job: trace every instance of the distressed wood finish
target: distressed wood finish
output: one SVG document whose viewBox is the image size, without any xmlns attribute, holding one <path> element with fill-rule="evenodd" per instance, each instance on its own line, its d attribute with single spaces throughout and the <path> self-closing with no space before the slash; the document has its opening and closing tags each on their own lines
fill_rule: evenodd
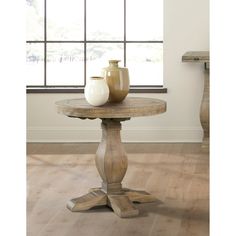
<svg viewBox="0 0 236 236">
<path fill-rule="evenodd" d="M 210 83 L 209 79 L 210 59 L 209 55 L 209 51 L 189 51 L 191 52 L 186 52 L 182 57 L 182 61 L 185 62 L 199 62 L 204 63 L 205 67 L 204 82 L 204 88 L 201 105 L 200 110 L 200 120 L 203 130 L 204 134 L 202 144 L 202 151 L 205 152 L 209 152 L 209 83 Z"/>
<path fill-rule="evenodd" d="M 102 180 L 101 188 L 90 189 L 88 194 L 71 200 L 67 203 L 67 208 L 72 211 L 82 211 L 87 210 L 95 206 L 107 205 L 112 208 L 115 213 L 120 217 L 130 217 L 138 215 L 139 213 L 138 209 L 133 205 L 132 201 L 142 203 L 155 201 L 158 199 L 144 191 L 138 191 L 122 188 L 122 181 L 126 173 L 128 165 L 127 156 L 121 141 L 120 133 L 121 127 L 121 121 L 129 120 L 132 117 L 153 115 L 165 112 L 166 108 L 166 104 L 164 101 L 156 99 L 140 98 L 127 98 L 122 103 L 116 104 L 109 103 L 101 107 L 92 107 L 83 99 L 64 100 L 56 103 L 59 113 L 76 118 L 89 118 L 91 119 L 98 118 L 102 119 L 102 138 L 97 150 L 95 160 L 97 169 Z"/>
<path fill-rule="evenodd" d="M 110 193 L 121 193 L 121 183 L 125 175 L 128 165 L 127 156 L 121 142 L 120 132 L 121 128 L 121 124 L 120 121 L 109 119 L 103 119 L 101 126 L 102 126 L 102 139 L 98 147 L 95 160 L 96 162 L 96 166 L 101 177 L 103 181 L 102 188 L 105 192 Z"/>
<path fill-rule="evenodd" d="M 209 62 L 209 51 L 188 51 L 190 52 L 186 52 L 182 57 L 182 61 L 185 62 Z"/>
<path fill-rule="evenodd" d="M 210 117 L 209 110 L 209 82 L 210 84 L 209 75 L 209 69 L 206 69 L 205 72 L 204 77 L 205 75 L 204 82 L 204 88 L 202 100 L 200 110 L 200 119 L 204 134 L 203 138 L 202 147 L 202 151 L 207 152 L 209 152 L 209 131 L 210 127 L 209 122 L 209 115 Z"/>
<path fill-rule="evenodd" d="M 67 205 L 67 208 L 73 212 L 87 210 L 95 206 L 102 206 L 107 204 L 107 199 L 106 195 L 103 191 L 99 190 L 95 190 L 97 191 L 93 191 L 83 196 L 73 199 L 70 200 Z"/>
<path fill-rule="evenodd" d="M 108 204 L 118 216 L 122 218 L 126 217 L 130 217 L 137 216 L 139 213 L 138 209 L 136 208 L 130 200 L 128 196 L 124 195 L 108 195 L 109 204 L 108 202 Z"/>
<path fill-rule="evenodd" d="M 133 97 L 129 97 L 120 103 L 108 103 L 102 106 L 98 107 L 94 107 L 88 104 L 85 99 L 75 99 L 63 100 L 56 103 L 58 113 L 66 115 L 70 117 L 83 118 L 125 118 L 145 116 L 155 115 L 166 111 L 166 105 L 165 101 L 157 99 Z"/>
</svg>

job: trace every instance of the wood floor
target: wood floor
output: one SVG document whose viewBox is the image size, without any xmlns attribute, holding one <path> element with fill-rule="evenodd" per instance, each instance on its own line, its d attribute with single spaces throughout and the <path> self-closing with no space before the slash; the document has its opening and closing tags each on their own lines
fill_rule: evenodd
<svg viewBox="0 0 236 236">
<path fill-rule="evenodd" d="M 200 144 L 125 144 L 129 162 L 127 173 L 123 181 L 123 186 L 135 189 L 145 190 L 153 194 L 160 200 L 156 203 L 136 204 L 140 212 L 139 217 L 122 219 L 113 213 L 109 208 L 101 207 L 85 212 L 72 213 L 66 207 L 66 202 L 70 199 L 86 193 L 89 188 L 100 186 L 100 178 L 95 167 L 94 155 L 98 144 L 27 144 L 27 151 L 28 155 L 27 162 L 27 236 L 127 236 L 131 235 L 138 236 L 209 236 L 209 159 L 208 155 L 200 152 Z"/>
</svg>

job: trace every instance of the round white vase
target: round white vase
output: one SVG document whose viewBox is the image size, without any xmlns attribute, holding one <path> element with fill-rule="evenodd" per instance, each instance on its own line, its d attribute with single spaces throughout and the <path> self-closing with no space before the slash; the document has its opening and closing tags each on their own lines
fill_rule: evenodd
<svg viewBox="0 0 236 236">
<path fill-rule="evenodd" d="M 93 76 L 95 77 L 90 77 L 90 79 L 87 83 L 84 91 L 85 97 L 88 103 L 93 106 L 100 106 L 104 104 L 108 101 L 109 95 L 109 88 L 104 78 L 103 77 Z"/>
</svg>

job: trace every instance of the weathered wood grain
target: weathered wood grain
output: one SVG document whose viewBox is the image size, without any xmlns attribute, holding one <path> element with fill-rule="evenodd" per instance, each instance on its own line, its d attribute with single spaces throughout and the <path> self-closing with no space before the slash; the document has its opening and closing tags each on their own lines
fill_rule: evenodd
<svg viewBox="0 0 236 236">
<path fill-rule="evenodd" d="M 200 112 L 200 120 L 203 130 L 204 133 L 202 145 L 202 151 L 205 152 L 209 152 L 209 101 L 209 86 L 210 80 L 209 76 L 210 66 L 210 60 L 209 51 L 190 51 L 185 53 L 182 57 L 182 61 L 185 62 L 200 62 L 205 64 L 204 77 L 204 89 L 201 103 Z"/>
<path fill-rule="evenodd" d="M 207 152 L 209 152 L 209 135 L 210 123 L 209 104 L 209 87 L 210 81 L 209 74 L 209 70 L 205 70 L 204 85 L 203 97 L 202 98 L 200 110 L 200 119 L 201 123 L 204 133 L 202 147 L 202 151 Z"/>
<path fill-rule="evenodd" d="M 124 149 L 122 145 L 121 140 L 120 134 L 121 126 L 120 119 L 102 119 L 102 140 L 98 147 L 95 160 L 97 169 L 102 179 L 102 184 L 101 188 L 93 188 L 89 190 L 89 193 L 77 198 L 70 200 L 67 205 L 67 208 L 73 212 L 88 210 L 96 206 L 102 206 L 106 205 L 110 206 L 119 217 L 132 217 L 138 215 L 139 211 L 135 208 L 132 202 L 136 202 L 143 203 L 153 202 L 157 201 L 156 197 L 144 191 L 140 191 L 132 190 L 126 188 L 122 188 L 122 181 L 125 175 L 128 166 L 127 157 Z"/>
<path fill-rule="evenodd" d="M 109 205 L 118 216 L 122 218 L 137 216 L 139 213 L 138 209 L 133 205 L 128 196 L 124 195 L 108 195 L 108 199 Z"/>
<path fill-rule="evenodd" d="M 125 175 L 128 165 L 127 156 L 123 146 L 122 147 L 121 139 L 120 135 L 121 125 L 120 121 L 108 119 L 103 119 L 101 126 L 102 126 L 102 139 L 98 147 L 95 160 L 98 171 L 103 181 L 103 188 L 105 192 L 109 193 L 113 192 L 119 193 L 121 190 L 121 183 Z"/>
<path fill-rule="evenodd" d="M 83 196 L 73 199 L 70 200 L 67 205 L 67 208 L 73 212 L 80 211 L 88 210 L 89 209 L 96 206 L 103 206 L 107 204 L 107 198 L 106 194 L 102 191 L 101 190 L 98 190 L 91 192 Z"/>
<path fill-rule="evenodd" d="M 186 52 L 182 57 L 182 61 L 185 62 L 209 62 L 210 60 L 209 51 L 188 51 L 190 52 Z"/>
<path fill-rule="evenodd" d="M 142 98 L 128 98 L 120 103 L 108 103 L 101 107 L 94 107 L 88 104 L 85 99 L 73 99 L 60 101 L 56 103 L 58 113 L 68 116 L 82 119 L 87 118 L 91 119 L 98 118 L 102 119 L 102 138 L 96 153 L 96 166 L 102 180 L 102 185 L 100 189 L 89 191 L 89 193 L 77 198 L 70 200 L 67 205 L 68 209 L 72 211 L 80 211 L 87 210 L 95 206 L 106 205 L 110 206 L 119 217 L 130 217 L 138 215 L 138 210 L 134 208 L 132 201 L 134 201 L 142 203 L 156 201 L 156 198 L 144 192 L 134 192 L 124 191 L 122 188 L 122 181 L 126 173 L 128 163 L 126 153 L 122 144 L 120 135 L 121 125 L 121 121 L 129 120 L 132 117 L 153 115 L 165 112 L 166 110 L 166 102 L 158 99 Z"/>
<path fill-rule="evenodd" d="M 147 116 L 154 115 L 162 113 L 166 111 L 166 102 L 162 100 L 157 99 L 133 97 L 127 97 L 123 102 L 119 103 L 108 103 L 102 106 L 98 107 L 94 107 L 88 104 L 86 100 L 82 98 L 80 99 L 74 99 L 64 100 L 56 102 L 57 111 L 58 113 L 66 115 L 70 117 L 81 118 L 127 118 L 134 117 Z"/>
</svg>

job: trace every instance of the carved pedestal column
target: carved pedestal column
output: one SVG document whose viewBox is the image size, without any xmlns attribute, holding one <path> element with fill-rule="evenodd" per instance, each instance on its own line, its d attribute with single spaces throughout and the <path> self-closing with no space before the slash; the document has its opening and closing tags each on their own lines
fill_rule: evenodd
<svg viewBox="0 0 236 236">
<path fill-rule="evenodd" d="M 106 205 L 112 208 L 117 215 L 121 217 L 130 217 L 135 216 L 139 214 L 139 212 L 132 202 L 140 202 L 138 203 L 152 202 L 157 200 L 155 197 L 144 191 L 131 190 L 126 188 L 122 188 L 122 181 L 125 175 L 128 166 L 127 157 L 124 149 L 121 142 L 120 132 L 121 128 L 121 122 L 130 118 L 122 119 L 112 118 L 114 119 L 102 119 L 102 139 L 98 147 L 95 160 L 98 171 L 102 179 L 102 186 L 99 188 L 92 188 L 89 193 L 81 197 L 73 199 L 68 202 L 67 207 L 72 211 L 80 211 L 87 210 L 95 206 Z"/>
<path fill-rule="evenodd" d="M 204 89 L 201 105 L 200 112 L 200 120 L 203 130 L 204 134 L 201 149 L 204 152 L 209 152 L 209 72 L 210 62 L 209 51 L 190 51 L 185 53 L 182 57 L 182 61 L 185 62 L 204 63 L 205 68 Z"/>
<path fill-rule="evenodd" d="M 102 189 L 107 193 L 121 193 L 122 188 L 121 183 L 125 175 L 128 166 L 127 161 L 127 157 L 124 149 L 121 142 L 120 132 L 121 128 L 121 124 L 119 120 L 107 119 L 103 119 L 101 126 L 102 126 L 102 139 L 99 145 L 98 149 L 96 153 L 96 166 L 101 177 L 103 181 L 102 184 Z"/>
<path fill-rule="evenodd" d="M 200 119 L 204 134 L 203 138 L 202 147 L 202 151 L 204 152 L 208 152 L 209 150 L 209 64 L 207 63 L 205 64 L 205 68 L 204 89 L 203 94 L 200 111 Z"/>
</svg>

